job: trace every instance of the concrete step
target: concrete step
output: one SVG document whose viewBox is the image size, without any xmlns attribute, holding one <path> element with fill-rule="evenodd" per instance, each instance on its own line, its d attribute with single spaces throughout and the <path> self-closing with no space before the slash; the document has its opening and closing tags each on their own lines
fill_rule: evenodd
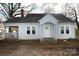
<svg viewBox="0 0 79 59">
<path fill-rule="evenodd" d="M 43 42 L 53 43 L 57 43 L 57 40 L 56 40 L 52 38 L 45 38 L 44 37 Z"/>
</svg>

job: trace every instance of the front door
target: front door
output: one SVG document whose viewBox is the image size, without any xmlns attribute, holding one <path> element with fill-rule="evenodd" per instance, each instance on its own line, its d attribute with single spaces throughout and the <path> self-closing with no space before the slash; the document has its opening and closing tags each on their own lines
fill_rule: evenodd
<svg viewBox="0 0 79 59">
<path fill-rule="evenodd" d="M 51 36 L 50 31 L 50 25 L 44 25 L 44 37 L 50 37 Z"/>
</svg>

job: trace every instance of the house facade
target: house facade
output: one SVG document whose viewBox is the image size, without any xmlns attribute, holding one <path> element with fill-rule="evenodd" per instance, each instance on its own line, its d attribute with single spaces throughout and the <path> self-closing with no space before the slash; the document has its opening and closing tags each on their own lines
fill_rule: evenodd
<svg viewBox="0 0 79 59">
<path fill-rule="evenodd" d="M 5 37 L 8 38 L 17 38 L 19 40 L 35 40 L 37 39 L 40 40 L 38 39 L 43 40 L 45 38 L 49 38 L 60 39 L 64 39 L 75 38 L 75 22 L 72 20 L 61 14 L 27 14 L 26 17 L 15 17 L 11 19 L 6 21 L 5 24 L 6 31 L 5 35 L 6 33 Z"/>
</svg>

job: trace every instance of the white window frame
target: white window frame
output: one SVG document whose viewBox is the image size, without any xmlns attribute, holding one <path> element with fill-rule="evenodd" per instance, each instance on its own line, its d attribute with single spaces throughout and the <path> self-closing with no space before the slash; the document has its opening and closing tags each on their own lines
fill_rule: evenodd
<svg viewBox="0 0 79 59">
<path fill-rule="evenodd" d="M 65 27 L 64 26 L 60 26 L 60 34 L 62 35 L 66 34 L 65 33 Z M 64 27 L 64 33 L 62 34 L 61 31 L 61 27 Z"/>
<path fill-rule="evenodd" d="M 28 36 L 29 35 L 31 34 L 31 31 L 30 32 L 30 34 L 28 34 L 27 33 L 27 27 L 29 27 L 31 26 L 27 25 L 29 26 L 26 26 L 26 31 L 25 29 L 26 32 L 25 32 Z M 32 29 L 30 28 L 30 30 Z"/>
<path fill-rule="evenodd" d="M 61 35 L 70 35 L 71 32 L 70 25 L 66 25 L 61 25 L 60 28 L 59 32 L 60 32 Z M 63 26 L 64 28 L 64 34 L 61 34 L 61 27 Z M 69 34 L 66 33 L 66 27 L 68 26 L 69 28 Z"/>
<path fill-rule="evenodd" d="M 37 35 L 37 26 L 35 25 L 26 25 L 25 30 L 25 34 L 28 35 Z M 30 34 L 27 34 L 27 26 L 31 27 L 30 28 Z M 32 27 L 35 27 L 35 34 L 32 34 Z"/>
<path fill-rule="evenodd" d="M 36 35 L 37 33 L 37 26 L 33 25 L 34 26 L 31 26 L 31 33 L 32 35 Z M 35 34 L 32 34 L 32 27 L 36 27 L 35 28 Z"/>
<path fill-rule="evenodd" d="M 67 24 L 65 27 L 65 34 L 68 35 L 69 35 L 71 30 L 70 31 L 70 26 L 68 25 Z M 69 34 L 66 33 L 66 27 L 68 26 L 69 28 Z"/>
</svg>

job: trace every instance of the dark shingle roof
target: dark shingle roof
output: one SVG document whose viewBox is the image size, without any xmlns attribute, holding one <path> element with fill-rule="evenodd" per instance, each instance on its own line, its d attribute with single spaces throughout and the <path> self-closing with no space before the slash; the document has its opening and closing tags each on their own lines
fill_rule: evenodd
<svg viewBox="0 0 79 59">
<path fill-rule="evenodd" d="M 64 15 L 62 14 L 52 14 L 53 16 L 61 22 L 74 22 L 76 21 L 72 20 Z"/>
<path fill-rule="evenodd" d="M 39 21 L 37 20 L 39 20 L 47 14 L 29 14 L 25 17 L 15 17 L 10 19 L 5 22 L 8 23 L 35 23 Z M 51 14 L 61 22 L 74 22 L 74 21 L 61 14 Z"/>
</svg>

